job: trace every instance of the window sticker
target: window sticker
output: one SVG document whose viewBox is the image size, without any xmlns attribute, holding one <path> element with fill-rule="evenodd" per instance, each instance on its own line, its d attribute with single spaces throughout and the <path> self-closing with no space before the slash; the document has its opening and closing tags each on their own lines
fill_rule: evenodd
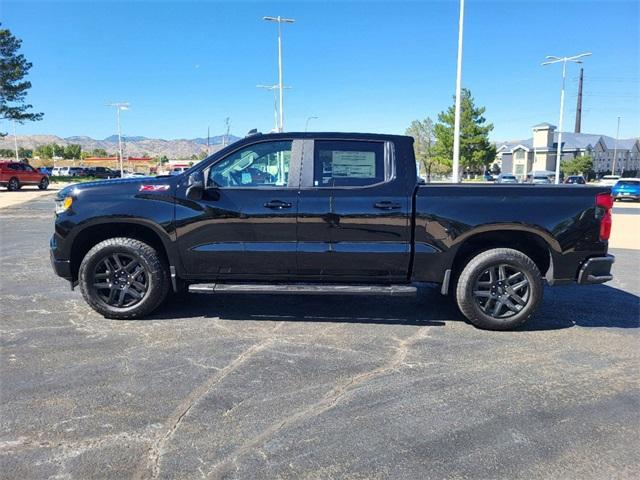
<svg viewBox="0 0 640 480">
<path fill-rule="evenodd" d="M 375 152 L 369 151 L 333 151 L 332 156 L 331 173 L 334 178 L 340 177 L 361 178 L 375 178 L 376 174 L 375 171 L 376 163 Z"/>
</svg>

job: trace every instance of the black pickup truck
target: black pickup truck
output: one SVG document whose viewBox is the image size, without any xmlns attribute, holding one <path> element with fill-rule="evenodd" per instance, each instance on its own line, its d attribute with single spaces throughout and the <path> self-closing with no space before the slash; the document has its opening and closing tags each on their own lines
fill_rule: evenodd
<svg viewBox="0 0 640 480">
<path fill-rule="evenodd" d="M 412 137 L 388 135 L 333 133 L 254 134 L 221 150 L 179 176 L 101 181 L 68 187 L 57 193 L 55 231 L 50 243 L 54 272 L 78 286 L 89 305 L 105 317 L 125 319 L 144 316 L 158 307 L 171 290 L 205 293 L 306 293 L 404 295 L 413 294 L 421 283 L 439 283 L 442 295 L 453 295 L 462 313 L 476 326 L 489 329 L 512 329 L 529 319 L 542 299 L 544 281 L 552 285 L 571 282 L 590 284 L 610 281 L 613 257 L 607 254 L 612 202 L 609 188 L 580 186 L 423 184 L 417 176 Z"/>
</svg>

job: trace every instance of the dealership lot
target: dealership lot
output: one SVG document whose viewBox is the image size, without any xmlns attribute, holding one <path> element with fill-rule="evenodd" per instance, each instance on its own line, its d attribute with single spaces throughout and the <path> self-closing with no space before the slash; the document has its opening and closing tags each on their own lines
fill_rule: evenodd
<svg viewBox="0 0 640 480">
<path fill-rule="evenodd" d="M 50 270 L 47 246 L 53 219 L 51 195 L 0 210 L 1 225 L 0 260 L 1 275 L 0 471 L 3 478 L 469 478 L 626 478 L 640 475 L 640 413 L 639 284 L 640 250 L 616 248 L 615 280 L 603 286 L 547 288 L 545 302 L 533 321 L 519 332 L 482 332 L 465 323 L 451 304 L 430 288 L 417 298 L 191 296 L 164 307 L 145 321 L 110 321 L 97 315 Z M 613 216 L 625 215 L 625 222 L 638 222 L 637 207 L 617 204 Z"/>
</svg>

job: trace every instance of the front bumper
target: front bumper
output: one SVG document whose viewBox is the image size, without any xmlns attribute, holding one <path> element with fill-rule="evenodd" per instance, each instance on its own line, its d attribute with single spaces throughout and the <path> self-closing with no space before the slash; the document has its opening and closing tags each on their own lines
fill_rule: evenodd
<svg viewBox="0 0 640 480">
<path fill-rule="evenodd" d="M 607 282 L 613 279 L 611 272 L 611 268 L 616 258 L 612 255 L 607 255 L 603 257 L 593 257 L 587 260 L 579 270 L 577 284 L 598 284 Z"/>
<path fill-rule="evenodd" d="M 55 233 L 50 240 L 50 259 L 52 267 L 55 273 L 59 276 L 67 280 L 72 281 L 73 279 L 70 260 L 60 259 L 56 257 L 57 247 L 57 239 Z"/>
</svg>

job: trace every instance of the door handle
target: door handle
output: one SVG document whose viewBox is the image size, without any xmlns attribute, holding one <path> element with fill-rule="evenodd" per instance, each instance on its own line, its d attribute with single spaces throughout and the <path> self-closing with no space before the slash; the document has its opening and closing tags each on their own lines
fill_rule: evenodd
<svg viewBox="0 0 640 480">
<path fill-rule="evenodd" d="M 374 207 L 380 209 L 389 210 L 396 209 L 400 209 L 401 205 L 397 203 L 394 203 L 390 201 L 379 201 L 374 204 Z"/>
<path fill-rule="evenodd" d="M 264 204 L 264 207 L 274 209 L 278 209 L 291 208 L 292 204 L 287 202 L 285 202 L 278 200 L 273 200 Z"/>
</svg>

